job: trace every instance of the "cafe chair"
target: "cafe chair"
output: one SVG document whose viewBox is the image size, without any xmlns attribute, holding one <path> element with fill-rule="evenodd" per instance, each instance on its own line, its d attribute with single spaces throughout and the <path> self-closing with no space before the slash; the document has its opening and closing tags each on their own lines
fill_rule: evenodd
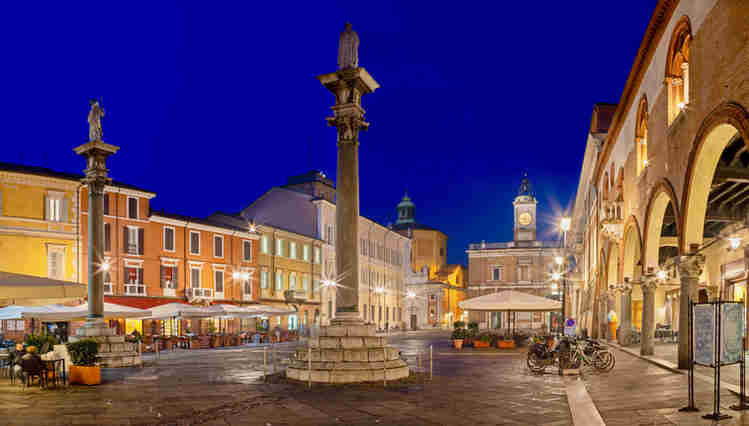
<svg viewBox="0 0 749 426">
<path fill-rule="evenodd" d="M 21 363 L 24 380 L 24 388 L 31 386 L 33 383 L 34 378 L 36 378 L 41 389 L 46 385 L 46 370 L 41 359 L 34 357 L 22 360 L 22 365 Z"/>
</svg>

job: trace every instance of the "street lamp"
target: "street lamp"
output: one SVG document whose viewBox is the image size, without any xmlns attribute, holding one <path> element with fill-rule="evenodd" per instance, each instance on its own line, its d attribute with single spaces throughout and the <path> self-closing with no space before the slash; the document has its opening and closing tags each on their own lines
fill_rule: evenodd
<svg viewBox="0 0 749 426">
<path fill-rule="evenodd" d="M 729 243 L 730 249 L 734 250 L 738 249 L 741 244 L 741 238 L 737 237 L 729 237 L 727 239 Z"/>
<path fill-rule="evenodd" d="M 562 279 L 562 323 L 561 327 L 563 332 L 564 323 L 566 322 L 566 305 L 567 283 L 566 278 L 562 276 L 561 272 L 556 272 L 557 280 Z M 562 250 L 566 250 L 566 234 L 571 228 L 571 218 L 566 216 L 565 216 L 560 219 L 559 227 L 562 232 L 562 242 L 561 240 Z M 556 262 L 561 268 L 565 260 L 562 256 L 557 256 Z"/>
</svg>

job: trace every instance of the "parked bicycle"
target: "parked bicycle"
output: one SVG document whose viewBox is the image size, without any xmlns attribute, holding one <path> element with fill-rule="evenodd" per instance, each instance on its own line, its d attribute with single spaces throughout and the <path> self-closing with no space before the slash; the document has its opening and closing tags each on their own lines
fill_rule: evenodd
<svg viewBox="0 0 749 426">
<path fill-rule="evenodd" d="M 526 362 L 529 369 L 533 372 L 540 373 L 550 366 L 559 366 L 560 360 L 563 364 L 561 368 L 580 368 L 581 366 L 592 367 L 600 371 L 611 371 L 615 364 L 614 354 L 605 346 L 593 340 L 585 339 L 577 339 L 573 337 L 563 337 L 552 349 L 539 340 L 530 346 Z"/>
</svg>

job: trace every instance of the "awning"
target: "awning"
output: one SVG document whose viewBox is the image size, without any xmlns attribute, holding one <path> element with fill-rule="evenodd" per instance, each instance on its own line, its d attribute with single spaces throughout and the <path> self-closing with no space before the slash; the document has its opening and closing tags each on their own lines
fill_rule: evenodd
<svg viewBox="0 0 749 426">
<path fill-rule="evenodd" d="M 156 306 L 150 309 L 150 315 L 144 315 L 141 319 L 158 319 L 179 318 L 183 319 L 206 318 L 221 315 L 221 310 L 211 306 L 200 306 L 183 303 L 169 303 L 160 306 Z"/>
<path fill-rule="evenodd" d="M 68 321 L 81 319 L 85 319 L 88 314 L 88 303 L 75 306 L 54 305 L 36 306 L 11 306 L 0 309 L 0 319 L 29 319 L 33 318 L 45 321 Z M 108 303 L 104 303 L 104 318 L 133 318 L 151 315 L 150 311 L 119 305 Z"/>
<path fill-rule="evenodd" d="M 59 300 L 59 301 L 72 300 L 86 297 L 87 293 L 87 286 L 83 284 L 28 275 L 5 272 L 0 272 L 0 305 L 7 304 L 19 304 L 32 305 L 26 301 L 43 300 L 48 302 Z"/>
<path fill-rule="evenodd" d="M 561 302 L 521 292 L 509 290 L 490 294 L 462 301 L 458 304 L 461 309 L 472 311 L 500 311 L 533 312 L 562 311 L 562 306 Z"/>
</svg>

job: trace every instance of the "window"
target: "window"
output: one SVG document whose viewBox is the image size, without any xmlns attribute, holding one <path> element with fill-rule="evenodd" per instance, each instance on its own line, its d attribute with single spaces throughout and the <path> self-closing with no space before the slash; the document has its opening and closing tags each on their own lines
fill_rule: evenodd
<svg viewBox="0 0 749 426">
<path fill-rule="evenodd" d="M 297 329 L 299 324 L 298 321 L 298 317 L 295 313 L 295 315 L 289 315 L 288 318 L 288 329 L 291 330 L 295 330 Z"/>
<path fill-rule="evenodd" d="M 169 266 L 161 265 L 161 288 L 172 289 L 178 289 L 178 268 L 175 266 Z"/>
<path fill-rule="evenodd" d="M 647 140 L 648 136 L 647 132 L 648 110 L 648 105 L 646 97 L 643 95 L 638 107 L 635 128 L 636 160 L 637 162 L 636 169 L 638 177 L 648 164 Z"/>
<path fill-rule="evenodd" d="M 144 247 L 144 230 L 141 228 L 129 226 L 123 228 L 123 233 L 124 249 L 125 253 L 132 255 L 143 255 Z"/>
<path fill-rule="evenodd" d="M 677 22 L 669 45 L 666 66 L 666 73 L 665 77 L 667 85 L 668 103 L 668 124 L 670 125 L 678 116 L 690 103 L 689 90 L 691 77 L 689 71 L 691 37 L 691 26 L 688 18 L 684 16 Z"/>
<path fill-rule="evenodd" d="M 252 257 L 252 241 L 244 240 L 243 241 L 243 260 L 246 261 L 251 261 Z"/>
<path fill-rule="evenodd" d="M 309 275 L 304 274 L 302 280 L 302 289 L 304 292 L 308 292 L 309 290 Z"/>
<path fill-rule="evenodd" d="M 521 281 L 528 281 L 530 280 L 529 269 L 528 265 L 523 265 L 518 267 L 518 280 Z"/>
<path fill-rule="evenodd" d="M 502 276 L 503 268 L 499 267 L 494 267 L 492 271 L 492 280 L 496 281 L 500 281 L 502 280 Z"/>
<path fill-rule="evenodd" d="M 108 193 L 105 193 L 103 197 L 103 214 L 106 215 L 110 215 L 110 197 Z"/>
<path fill-rule="evenodd" d="M 283 285 L 282 272 L 280 271 L 276 271 L 275 276 L 275 289 L 276 291 L 280 291 L 283 289 Z"/>
<path fill-rule="evenodd" d="M 192 267 L 190 271 L 191 271 L 190 280 L 190 284 L 191 288 L 201 288 L 201 269 L 198 267 Z"/>
<path fill-rule="evenodd" d="M 304 245 L 303 248 L 303 259 L 305 262 L 309 262 L 310 260 L 310 246 L 308 245 Z"/>
<path fill-rule="evenodd" d="M 214 257 L 221 258 L 223 257 L 223 250 L 224 240 L 223 236 L 218 235 L 214 235 Z"/>
<path fill-rule="evenodd" d="M 104 226 L 104 248 L 105 252 L 110 252 L 111 250 L 111 227 L 110 223 L 105 223 Z"/>
<path fill-rule="evenodd" d="M 214 289 L 215 293 L 223 293 L 224 291 L 224 271 L 222 270 L 215 270 L 214 273 Z"/>
<path fill-rule="evenodd" d="M 62 222 L 67 222 L 67 202 L 62 193 L 57 194 L 49 194 L 45 199 L 45 218 L 47 221 Z"/>
<path fill-rule="evenodd" d="M 289 275 L 289 282 L 288 284 L 289 290 L 296 290 L 297 284 L 297 276 L 296 272 L 291 272 Z"/>
<path fill-rule="evenodd" d="M 260 284 L 262 289 L 267 289 L 268 287 L 268 272 L 266 269 L 262 269 L 264 270 L 261 270 L 260 280 Z"/>
<path fill-rule="evenodd" d="M 297 259 L 297 246 L 296 242 L 289 242 L 289 257 L 292 259 Z"/>
<path fill-rule="evenodd" d="M 385 320 L 387 321 L 389 318 L 390 311 L 388 306 L 387 308 L 386 306 L 385 311 Z"/>
<path fill-rule="evenodd" d="M 283 240 L 277 238 L 276 241 L 276 247 L 275 252 L 276 256 L 283 256 Z"/>
<path fill-rule="evenodd" d="M 138 295 L 145 296 L 146 294 L 145 287 L 143 279 L 143 271 L 142 267 L 136 266 L 127 266 L 124 268 L 125 288 L 125 295 Z"/>
<path fill-rule="evenodd" d="M 196 231 L 191 231 L 190 234 L 190 253 L 192 254 L 199 255 L 200 253 L 200 232 Z"/>
<path fill-rule="evenodd" d="M 171 252 L 175 251 L 175 229 L 171 227 L 163 227 L 163 246 L 165 251 L 169 251 Z"/>
<path fill-rule="evenodd" d="M 65 272 L 64 268 L 65 260 L 65 251 L 64 247 L 58 247 L 48 246 L 47 257 L 47 264 L 48 270 L 47 274 L 48 278 L 61 280 L 65 278 Z"/>
<path fill-rule="evenodd" d="M 251 279 L 247 279 L 242 281 L 243 293 L 246 296 L 251 296 L 252 294 L 252 288 Z"/>
<path fill-rule="evenodd" d="M 382 306 L 378 306 L 378 321 L 382 321 Z"/>
<path fill-rule="evenodd" d="M 321 251 L 319 247 L 314 247 L 313 251 L 314 261 L 315 264 L 320 264 L 321 262 Z"/>
<path fill-rule="evenodd" d="M 317 279 L 313 279 L 313 292 L 318 292 L 320 287 L 320 281 Z"/>
<path fill-rule="evenodd" d="M 370 321 L 374 321 L 375 317 L 375 307 L 374 305 L 370 305 Z"/>
<path fill-rule="evenodd" d="M 445 249 L 446 248 L 442 247 L 440 249 L 440 256 L 444 257 L 445 255 Z"/>
<path fill-rule="evenodd" d="M 327 225 L 326 230 L 326 235 L 325 240 L 328 244 L 335 245 L 334 236 L 334 230 L 333 225 Z"/>
<path fill-rule="evenodd" d="M 369 249 L 368 253 L 370 257 L 375 257 L 376 253 L 375 244 L 374 242 L 370 240 L 369 243 Z"/>
<path fill-rule="evenodd" d="M 138 217 L 138 198 L 133 197 L 129 197 L 127 198 L 128 214 L 128 218 L 133 219 L 137 219 Z"/>
<path fill-rule="evenodd" d="M 104 294 L 107 295 L 112 295 L 113 293 L 113 289 L 111 280 L 111 276 L 110 272 L 105 272 L 104 279 Z"/>
</svg>

